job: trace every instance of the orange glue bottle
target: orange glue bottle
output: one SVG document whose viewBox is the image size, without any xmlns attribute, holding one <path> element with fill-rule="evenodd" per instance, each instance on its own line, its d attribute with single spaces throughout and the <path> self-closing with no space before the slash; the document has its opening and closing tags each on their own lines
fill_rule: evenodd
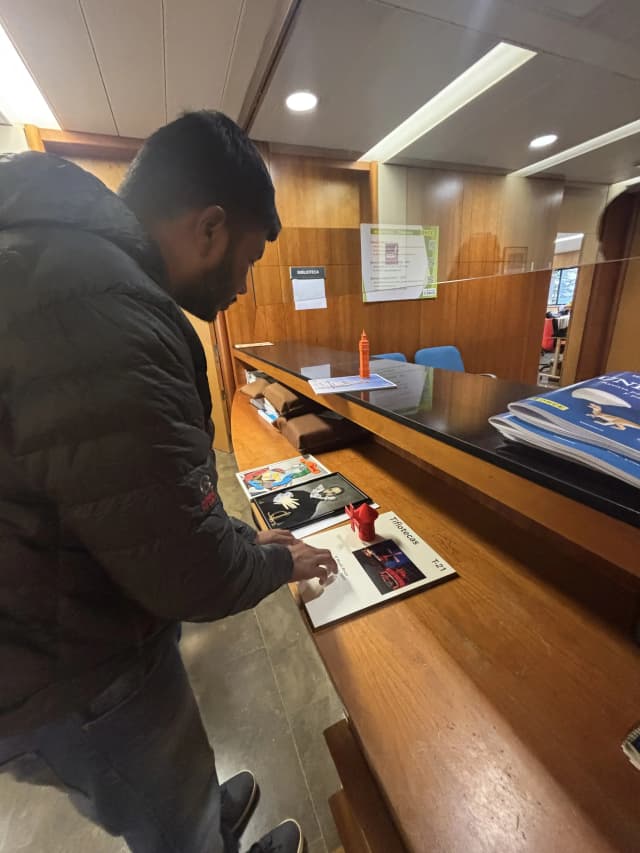
<svg viewBox="0 0 640 853">
<path fill-rule="evenodd" d="M 369 341 L 364 330 L 363 329 L 359 343 L 359 357 L 360 371 L 359 369 L 360 378 L 365 379 L 370 378 L 370 369 L 369 364 L 370 350 Z"/>
</svg>

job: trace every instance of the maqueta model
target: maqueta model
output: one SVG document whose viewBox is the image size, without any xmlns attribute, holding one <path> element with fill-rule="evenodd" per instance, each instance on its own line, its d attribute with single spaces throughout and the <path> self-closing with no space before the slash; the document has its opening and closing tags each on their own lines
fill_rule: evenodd
<svg viewBox="0 0 640 853">
<path fill-rule="evenodd" d="M 356 508 L 351 505 L 346 507 L 346 512 L 351 524 L 351 529 L 355 531 L 363 542 L 372 542 L 375 538 L 375 521 L 379 515 L 376 509 L 369 504 L 365 503 Z"/>
<path fill-rule="evenodd" d="M 370 347 L 368 338 L 364 329 L 363 330 L 359 342 L 359 372 L 360 378 L 365 379 L 369 378 L 370 374 Z"/>
</svg>

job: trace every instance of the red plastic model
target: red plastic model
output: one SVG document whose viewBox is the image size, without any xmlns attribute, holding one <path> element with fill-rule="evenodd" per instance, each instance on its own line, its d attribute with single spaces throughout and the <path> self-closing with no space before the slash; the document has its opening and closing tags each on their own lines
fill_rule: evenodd
<svg viewBox="0 0 640 853">
<path fill-rule="evenodd" d="M 365 331 L 363 329 L 359 343 L 359 372 L 360 378 L 365 379 L 370 377 L 370 347 L 368 338 Z"/>
<path fill-rule="evenodd" d="M 367 503 L 363 503 L 359 507 L 355 508 L 351 505 L 347 506 L 345 510 L 350 520 L 352 530 L 358 533 L 360 540 L 366 542 L 372 542 L 376 536 L 374 523 L 378 516 L 377 510 L 372 507 Z"/>
</svg>

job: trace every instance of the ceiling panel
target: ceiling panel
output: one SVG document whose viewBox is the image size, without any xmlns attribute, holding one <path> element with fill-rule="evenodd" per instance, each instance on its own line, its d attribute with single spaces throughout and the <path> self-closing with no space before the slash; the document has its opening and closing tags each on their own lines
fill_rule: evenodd
<svg viewBox="0 0 640 853">
<path fill-rule="evenodd" d="M 383 4 L 415 12 L 493 35 L 499 38 L 539 50 L 579 61 L 587 61 L 592 65 L 640 80 L 640 52 L 635 44 L 628 44 L 628 32 L 637 29 L 640 13 L 640 3 L 636 0 L 606 0 L 585 16 L 569 14 L 570 8 L 578 13 L 594 6 L 586 0 L 486 0 L 472 2 L 468 0 L 375 0 Z M 599 27 L 598 20 L 607 19 L 607 27 Z M 563 8 L 568 11 L 563 14 L 557 10 Z"/>
<path fill-rule="evenodd" d="M 164 70 L 162 0 L 108 0 L 80 0 L 113 113 L 118 133 L 125 136 L 140 137 L 146 136 L 165 122 Z"/>
<path fill-rule="evenodd" d="M 222 102 L 229 63 L 237 37 L 242 0 L 164 0 L 167 97 L 167 114 L 169 121 L 188 108 L 219 108 Z"/>
<path fill-rule="evenodd" d="M 538 50 L 537 56 L 402 152 L 398 162 L 433 162 L 508 172 L 640 118 L 640 53 L 622 42 L 621 35 L 640 28 L 640 2 L 601 0 L 489 0 L 473 4 L 464 0 L 305 0 L 251 131 L 256 138 L 283 143 L 330 148 L 362 153 L 371 147 L 501 39 L 518 35 L 514 40 Z M 623 149 L 607 164 L 605 155 L 582 161 L 579 179 L 602 182 L 629 169 L 629 149 Z M 321 99 L 314 113 L 295 115 L 285 109 L 286 94 L 306 87 Z M 528 148 L 531 138 L 544 133 L 557 133 L 560 138 L 553 148 L 535 152 Z M 595 24 L 609 16 L 604 36 Z"/>
<path fill-rule="evenodd" d="M 245 0 L 240 15 L 237 36 L 229 64 L 225 89 L 223 93 L 221 107 L 223 111 L 235 120 L 238 118 L 251 80 L 263 47 L 273 25 L 282 20 L 283 13 L 290 4 L 281 0 Z"/>
<path fill-rule="evenodd" d="M 305 0 L 294 24 L 293 30 L 251 130 L 253 136 L 259 139 L 364 152 L 466 68 L 497 43 L 495 38 L 365 0 Z M 293 114 L 286 109 L 283 101 L 292 90 L 312 89 L 320 99 L 318 110 L 310 114 Z"/>
<path fill-rule="evenodd" d="M 544 14 L 548 14 L 557 15 L 566 19 L 578 22 L 593 13 L 599 8 L 605 5 L 606 0 L 507 0 L 514 5 Z"/>
<path fill-rule="evenodd" d="M 598 34 L 602 38 L 609 38 L 619 42 L 629 43 L 635 41 L 640 35 L 640 22 L 638 14 L 638 0 L 507 0 L 512 4 L 526 8 L 532 12 L 543 15 L 550 14 Z"/>
<path fill-rule="evenodd" d="M 612 183 L 640 176 L 640 168 L 636 168 L 633 164 L 640 163 L 640 133 L 571 160 L 557 166 L 545 173 L 540 173 L 540 176 L 561 175 L 572 181 L 578 181 Z"/>
<path fill-rule="evenodd" d="M 61 125 L 64 129 L 113 134 L 116 129 L 82 14 L 77 0 L 56 0 L 55 4 L 48 0 L 0 0 L 0 13 L 4 24 Z"/>
<path fill-rule="evenodd" d="M 602 36 L 608 36 L 626 44 L 633 44 L 632 49 L 637 50 L 637 43 L 640 38 L 640 17 L 638 0 L 605 0 L 593 14 L 589 15 L 584 24 L 591 30 L 598 32 Z"/>
<path fill-rule="evenodd" d="M 111 0 L 25 0 L 19 4 L 12 0 L 0 0 L 0 16 L 64 129 L 142 137 L 188 108 L 223 108 L 233 116 L 238 116 L 266 41 L 273 43 L 273 30 L 293 0 Z"/>
<path fill-rule="evenodd" d="M 640 82 L 602 71 L 598 68 L 548 55 L 540 54 L 402 152 L 402 157 L 425 160 L 466 164 L 511 171 L 623 125 L 640 116 Z M 556 133 L 560 139 L 552 147 L 537 151 L 527 148 L 532 138 L 546 133 Z"/>
</svg>

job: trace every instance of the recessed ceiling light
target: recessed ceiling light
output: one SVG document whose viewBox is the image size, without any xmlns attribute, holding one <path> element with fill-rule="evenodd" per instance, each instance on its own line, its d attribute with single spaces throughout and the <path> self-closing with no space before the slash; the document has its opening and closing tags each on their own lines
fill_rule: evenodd
<svg viewBox="0 0 640 853">
<path fill-rule="evenodd" d="M 517 176 L 526 177 L 548 169 L 552 167 L 620 140 L 640 132 L 640 120 L 636 120 L 628 124 L 581 143 L 542 160 L 529 165 L 510 173 L 511 176 Z"/>
<path fill-rule="evenodd" d="M 61 128 L 23 61 L 3 27 L 0 24 L 0 110 L 11 124 L 32 124 L 45 129 L 59 129 Z"/>
<path fill-rule="evenodd" d="M 546 147 L 556 142 L 558 138 L 558 134 L 546 134 L 535 138 L 529 143 L 529 147 L 533 149 L 537 149 Z"/>
<path fill-rule="evenodd" d="M 317 96 L 313 93 L 309 91 L 298 91 L 289 95 L 286 99 L 285 103 L 289 110 L 296 112 L 307 112 L 313 110 L 316 106 L 318 102 Z"/>
<path fill-rule="evenodd" d="M 424 135 L 500 81 L 536 55 L 534 51 L 501 42 L 463 72 L 362 156 L 360 161 L 374 161 L 387 162 Z"/>
</svg>

